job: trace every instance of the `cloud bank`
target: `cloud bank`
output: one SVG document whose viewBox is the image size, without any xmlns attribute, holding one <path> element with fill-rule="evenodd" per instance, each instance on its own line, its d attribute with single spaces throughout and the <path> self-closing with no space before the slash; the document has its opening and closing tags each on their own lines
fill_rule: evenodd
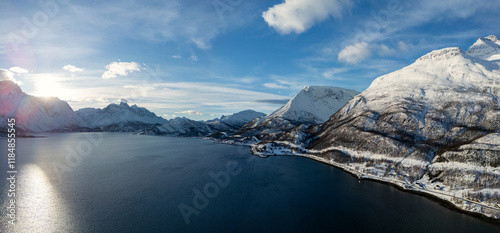
<svg viewBox="0 0 500 233">
<path fill-rule="evenodd" d="M 352 64 L 357 64 L 359 63 L 371 55 L 370 48 L 369 50 L 369 45 L 365 42 L 361 42 L 353 45 L 350 45 L 341 50 L 339 54 L 338 55 L 338 60 L 345 63 Z"/>
<path fill-rule="evenodd" d="M 108 64 L 106 67 L 107 70 L 102 76 L 103 79 L 108 79 L 115 78 L 118 76 L 126 76 L 130 73 L 136 71 L 140 71 L 140 67 L 141 68 L 139 64 L 135 62 L 115 62 Z"/>
<path fill-rule="evenodd" d="M 15 66 L 17 67 L 13 67 L 9 68 L 9 72 L 10 71 L 14 73 L 19 74 L 29 73 L 30 72 L 26 69 L 19 67 Z"/>
<path fill-rule="evenodd" d="M 14 73 L 6 69 L 0 69 L 0 81 L 11 81 L 19 85 L 20 85 L 24 84 L 22 82 L 15 79 L 14 77 Z"/>
<path fill-rule="evenodd" d="M 69 72 L 81 72 L 85 69 L 82 68 L 79 68 L 73 65 L 68 65 L 70 64 L 66 65 L 62 68 L 62 69 Z"/>
<path fill-rule="evenodd" d="M 185 110 L 187 111 L 175 112 L 176 113 L 181 114 L 196 115 L 202 115 L 204 114 L 198 111 L 192 110 Z"/>
<path fill-rule="evenodd" d="M 285 2 L 274 6 L 262 13 L 262 16 L 267 23 L 281 34 L 289 34 L 293 32 L 299 34 L 310 28 L 315 24 L 323 21 L 332 16 L 336 18 L 341 18 L 344 12 L 352 6 L 352 2 L 349 0 L 285 0 Z"/>
</svg>

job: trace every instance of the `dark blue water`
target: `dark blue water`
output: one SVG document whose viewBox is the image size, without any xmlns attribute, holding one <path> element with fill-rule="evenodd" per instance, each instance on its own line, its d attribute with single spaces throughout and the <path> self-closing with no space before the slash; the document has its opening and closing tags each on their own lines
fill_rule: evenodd
<svg viewBox="0 0 500 233">
<path fill-rule="evenodd" d="M 423 197 L 399 191 L 391 186 L 368 181 L 361 182 L 344 172 L 337 169 L 305 158 L 289 157 L 274 157 L 263 159 L 250 155 L 247 147 L 216 144 L 208 140 L 185 138 L 140 136 L 124 134 L 105 134 L 75 133 L 71 134 L 49 134 L 44 138 L 18 138 L 17 145 L 16 224 L 14 228 L 7 223 L 7 182 L 2 182 L 2 218 L 0 224 L 0 232 L 270 232 L 500 232 L 500 227 L 448 209 Z M 6 157 L 2 156 L 1 166 L 2 178 L 6 181 Z M 6 138 L 1 138 L 0 143 L 3 156 L 6 149 Z"/>
</svg>

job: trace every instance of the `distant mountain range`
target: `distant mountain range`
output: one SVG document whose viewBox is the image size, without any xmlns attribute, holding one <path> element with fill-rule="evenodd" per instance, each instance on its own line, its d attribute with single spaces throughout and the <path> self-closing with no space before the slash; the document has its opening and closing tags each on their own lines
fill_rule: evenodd
<svg viewBox="0 0 500 233">
<path fill-rule="evenodd" d="M 259 143 L 253 146 L 252 151 L 262 156 L 266 155 L 292 154 L 308 157 L 340 167 L 363 178 L 374 179 L 395 184 L 405 189 L 433 195 L 449 202 L 463 210 L 481 214 L 496 219 L 500 219 L 500 87 L 500 41 L 494 36 L 488 36 L 477 40 L 466 52 L 457 47 L 447 48 L 433 51 L 423 56 L 407 67 L 377 78 L 368 89 L 355 97 L 323 124 L 320 131 L 309 135 L 300 143 L 285 139 Z"/>
<path fill-rule="evenodd" d="M 196 121 L 183 117 L 182 118 L 178 117 L 170 120 L 165 124 L 159 125 L 147 130 L 140 132 L 140 134 L 159 135 L 191 136 L 196 136 L 200 137 L 211 136 L 217 134 L 226 134 L 238 129 L 253 119 L 264 115 L 266 114 L 250 110 L 246 110 L 227 116 L 223 116 L 219 119 L 215 119 L 207 121 Z"/>
<path fill-rule="evenodd" d="M 164 124 L 168 122 L 167 120 L 160 117 L 146 109 L 135 105 L 129 106 L 126 102 L 122 102 L 118 105 L 113 103 L 102 109 L 90 108 L 86 108 L 76 111 L 76 114 L 84 121 L 84 126 L 96 130 L 115 132 L 134 132 L 153 127 L 160 124 Z"/>
</svg>

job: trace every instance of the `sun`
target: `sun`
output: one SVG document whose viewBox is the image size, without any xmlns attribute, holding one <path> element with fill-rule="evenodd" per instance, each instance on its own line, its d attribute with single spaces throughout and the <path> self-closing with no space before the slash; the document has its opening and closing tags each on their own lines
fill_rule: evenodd
<svg viewBox="0 0 500 233">
<path fill-rule="evenodd" d="M 34 83 L 35 90 L 33 94 L 34 96 L 45 97 L 57 97 L 60 99 L 70 99 L 71 95 L 70 91 L 66 88 L 59 82 L 53 79 L 48 78 L 44 78 L 43 81 L 39 81 Z"/>
</svg>

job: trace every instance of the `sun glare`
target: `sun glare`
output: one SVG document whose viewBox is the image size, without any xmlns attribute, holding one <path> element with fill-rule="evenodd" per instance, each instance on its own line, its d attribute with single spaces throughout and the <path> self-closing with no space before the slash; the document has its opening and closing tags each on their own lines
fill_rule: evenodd
<svg viewBox="0 0 500 233">
<path fill-rule="evenodd" d="M 70 97 L 70 92 L 56 80 L 49 79 L 45 79 L 42 81 L 37 82 L 33 85 L 35 85 L 35 91 L 32 95 L 43 97 L 57 97 L 61 99 L 69 99 Z"/>
</svg>

